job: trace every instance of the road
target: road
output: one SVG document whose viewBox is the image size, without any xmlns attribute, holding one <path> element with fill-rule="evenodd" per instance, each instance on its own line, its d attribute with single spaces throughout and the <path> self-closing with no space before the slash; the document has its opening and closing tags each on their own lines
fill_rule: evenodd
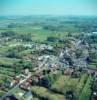
<svg viewBox="0 0 97 100">
<path fill-rule="evenodd" d="M 92 73 L 93 72 L 97 73 L 97 69 L 89 68 L 90 67 L 86 68 L 86 70 Z"/>
<path fill-rule="evenodd" d="M 15 88 L 13 88 L 4 95 L 3 95 L 1 99 L 0 97 L 0 100 L 4 100 L 5 97 L 11 95 L 18 87 L 19 89 L 19 85 L 20 85 L 28 79 L 28 78 L 32 76 L 33 75 L 28 75 L 30 76 L 25 77 L 25 79 L 21 81 L 20 80 L 20 84 L 19 82 L 16 86 L 13 87 Z M 97 69 L 87 68 L 86 69 L 87 71 L 92 72 L 97 72 Z"/>
<path fill-rule="evenodd" d="M 0 100 L 2 100 L 7 96 L 11 95 L 18 87 L 19 89 L 19 85 L 20 85 L 25 82 L 28 78 L 32 76 L 33 75 L 29 75 L 23 80 L 19 82 L 21 83 L 19 83 L 15 86 L 13 87 L 15 88 L 13 88 L 0 98 Z"/>
</svg>

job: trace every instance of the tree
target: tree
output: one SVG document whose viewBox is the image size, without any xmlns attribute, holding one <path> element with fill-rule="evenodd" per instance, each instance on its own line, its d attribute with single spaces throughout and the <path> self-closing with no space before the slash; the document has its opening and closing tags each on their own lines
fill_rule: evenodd
<svg viewBox="0 0 97 100">
<path fill-rule="evenodd" d="M 67 91 L 66 94 L 66 99 L 69 100 L 75 100 L 73 91 Z"/>
<path fill-rule="evenodd" d="M 4 37 L 12 37 L 16 35 L 16 33 L 12 31 L 9 31 L 5 32 L 1 32 L 1 36 Z"/>
<path fill-rule="evenodd" d="M 16 37 L 19 39 L 22 39 L 24 41 L 32 41 L 32 36 L 29 32 L 28 34 L 22 34 Z"/>
</svg>

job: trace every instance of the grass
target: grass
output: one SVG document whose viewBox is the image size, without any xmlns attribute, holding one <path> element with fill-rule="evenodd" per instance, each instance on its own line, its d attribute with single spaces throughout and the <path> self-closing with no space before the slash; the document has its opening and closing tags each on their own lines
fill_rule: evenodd
<svg viewBox="0 0 97 100">
<path fill-rule="evenodd" d="M 75 93 L 78 98 L 80 94 L 80 93 L 82 90 L 88 77 L 87 74 L 83 74 L 80 79 L 75 89 Z"/>
<path fill-rule="evenodd" d="M 9 66 L 14 65 L 12 64 L 16 62 L 20 60 L 17 59 L 11 58 L 6 58 L 2 57 L 1 59 L 0 57 L 0 65 L 8 65 Z"/>
<path fill-rule="evenodd" d="M 17 56 L 21 57 L 31 54 L 31 51 L 33 51 L 29 49 L 27 50 L 22 51 L 16 54 L 19 55 Z"/>
<path fill-rule="evenodd" d="M 83 90 L 80 95 L 79 100 L 90 100 L 91 92 L 90 86 L 91 78 L 92 77 L 89 77 L 83 89 Z"/>
<path fill-rule="evenodd" d="M 46 40 L 48 36 L 49 38 L 49 36 L 52 37 L 56 37 L 60 38 L 58 37 L 63 38 L 67 36 L 67 32 L 57 32 L 46 30 L 42 29 L 44 28 L 41 28 L 37 29 L 39 28 L 36 29 L 32 26 L 25 26 L 27 27 L 24 26 L 22 27 L 8 28 L 0 29 L 0 32 L 11 31 L 13 31 L 17 33 L 17 35 L 20 34 L 24 34 L 31 33 L 32 35 L 32 40 L 36 42 L 42 42 Z"/>
<path fill-rule="evenodd" d="M 76 78 L 71 78 L 68 76 L 63 76 L 63 75 L 52 85 L 51 89 L 55 91 L 63 94 L 67 92 L 65 91 L 74 90 L 75 90 L 76 85 L 78 84 L 78 80 L 80 79 Z M 73 84 L 72 85 L 72 83 L 73 83 Z"/>
<path fill-rule="evenodd" d="M 49 91 L 47 88 L 36 86 L 32 86 L 32 91 L 37 97 L 42 98 L 49 100 L 65 100 L 65 99 L 64 95 L 57 94 Z"/>
<path fill-rule="evenodd" d="M 62 92 L 63 94 L 64 85 L 65 87 L 66 82 L 68 82 L 69 78 L 70 77 L 64 76 L 63 75 L 61 76 L 60 77 L 52 86 L 51 89 L 58 92 Z"/>
<path fill-rule="evenodd" d="M 74 94 L 78 97 L 85 84 L 85 82 L 87 78 L 87 74 L 84 74 L 80 77 L 82 78 L 72 78 L 68 76 L 63 76 L 65 75 L 60 76 L 60 78 L 52 85 L 51 89 L 56 92 L 63 94 L 64 94 L 68 91 L 70 90 L 74 91 Z"/>
<path fill-rule="evenodd" d="M 14 96 L 17 97 L 18 100 L 25 100 L 22 95 L 22 98 L 19 94 L 19 93 L 23 93 L 24 95 L 25 91 L 19 88 L 17 88 L 13 93 Z"/>
<path fill-rule="evenodd" d="M 1 90 L 0 91 L 0 97 L 5 94 L 5 92 Z"/>
</svg>

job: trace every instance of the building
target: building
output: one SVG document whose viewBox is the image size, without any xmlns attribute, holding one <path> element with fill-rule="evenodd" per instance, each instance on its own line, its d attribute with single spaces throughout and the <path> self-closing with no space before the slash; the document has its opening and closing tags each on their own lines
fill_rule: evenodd
<svg viewBox="0 0 97 100">
<path fill-rule="evenodd" d="M 31 86 L 32 85 L 28 82 L 25 82 L 21 84 L 20 87 L 21 89 L 26 90 L 24 91 L 30 90 Z"/>
<path fill-rule="evenodd" d="M 25 92 L 23 96 L 25 99 L 26 100 L 32 100 L 33 96 L 34 95 L 30 92 L 32 91 L 27 91 L 29 92 Z"/>
</svg>

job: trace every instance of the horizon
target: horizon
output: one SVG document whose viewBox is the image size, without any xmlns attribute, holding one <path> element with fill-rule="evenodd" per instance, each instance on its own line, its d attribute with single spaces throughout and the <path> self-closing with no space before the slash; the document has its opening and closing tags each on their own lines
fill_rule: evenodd
<svg viewBox="0 0 97 100">
<path fill-rule="evenodd" d="M 37 16 L 37 17 L 39 16 L 42 17 L 40 16 L 47 17 L 49 16 L 50 17 L 97 17 L 97 15 L 54 15 L 48 14 L 50 15 L 46 14 L 42 14 L 38 15 L 39 14 L 35 14 L 31 15 L 0 15 L 0 17 L 30 17 Z"/>
<path fill-rule="evenodd" d="M 37 0 L 0 0 L 0 16 L 27 16 L 40 15 L 44 15 L 59 16 L 97 16 L 97 0 L 71 0 L 73 1 L 69 0 L 42 0 L 43 1 Z"/>
</svg>

